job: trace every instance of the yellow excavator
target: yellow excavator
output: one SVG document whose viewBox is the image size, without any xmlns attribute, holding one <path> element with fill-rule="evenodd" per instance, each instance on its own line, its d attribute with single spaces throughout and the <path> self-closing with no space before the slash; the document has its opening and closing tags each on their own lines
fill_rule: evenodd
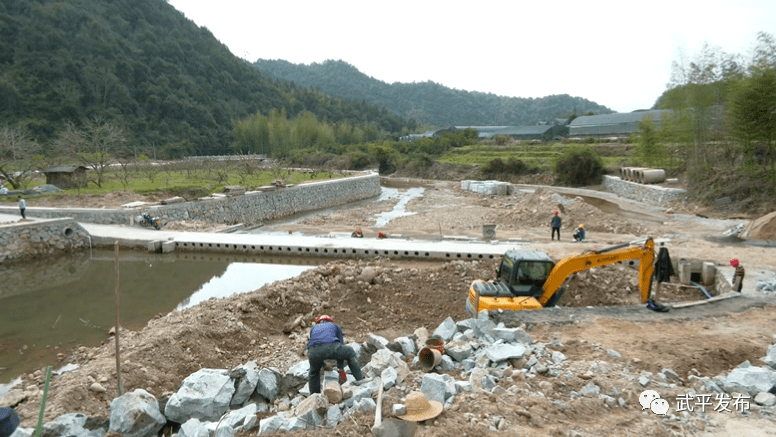
<svg viewBox="0 0 776 437">
<path fill-rule="evenodd" d="M 506 252 L 497 271 L 497 279 L 493 281 L 476 280 L 471 283 L 465 309 L 472 317 L 484 310 L 516 310 L 539 309 L 555 306 L 565 291 L 564 281 L 571 275 L 590 268 L 624 262 L 638 263 L 639 273 L 639 285 L 643 304 L 649 299 L 654 270 L 655 244 L 653 238 L 647 238 L 643 245 L 637 245 L 626 243 L 597 251 L 593 251 L 567 257 L 556 264 L 545 253 L 537 251 L 510 250 Z"/>
</svg>

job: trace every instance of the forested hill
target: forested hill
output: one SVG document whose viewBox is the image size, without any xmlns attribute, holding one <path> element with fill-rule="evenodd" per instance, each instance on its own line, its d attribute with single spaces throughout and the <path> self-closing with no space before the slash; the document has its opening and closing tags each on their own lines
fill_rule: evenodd
<svg viewBox="0 0 776 437">
<path fill-rule="evenodd" d="M 407 125 L 406 121 L 384 110 L 363 103 L 325 97 L 321 93 L 264 77 L 248 63 L 235 56 L 206 29 L 199 27 L 163 0 L 3 0 L 0 4 L 0 119 L 3 125 L 22 125 L 30 135 L 45 144 L 50 144 L 67 120 L 78 124 L 96 117 L 123 127 L 138 148 L 155 148 L 170 157 L 192 154 L 210 154 L 229 153 L 234 141 L 232 121 L 257 113 L 267 114 L 272 108 L 285 109 L 290 117 L 307 110 L 331 121 L 375 122 L 386 131 L 398 133 Z"/>
<path fill-rule="evenodd" d="M 433 82 L 388 84 L 363 74 L 353 66 L 345 62 L 328 60 L 322 63 L 302 64 L 293 64 L 283 60 L 269 60 L 259 59 L 253 65 L 264 74 L 270 77 L 291 81 L 300 86 L 317 88 L 327 95 L 360 100 L 383 107 L 402 117 L 411 117 L 419 121 L 442 127 L 453 125 L 525 125 L 554 118 L 565 118 L 573 113 L 582 114 L 592 111 L 597 114 L 614 112 L 608 108 L 583 98 L 566 95 L 554 95 L 541 98 L 523 98 L 499 96 L 488 93 L 451 89 Z"/>
</svg>

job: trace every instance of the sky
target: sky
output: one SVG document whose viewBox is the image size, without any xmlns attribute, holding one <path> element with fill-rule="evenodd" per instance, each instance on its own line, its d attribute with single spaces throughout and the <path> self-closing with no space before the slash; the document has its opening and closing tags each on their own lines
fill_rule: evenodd
<svg viewBox="0 0 776 437">
<path fill-rule="evenodd" d="M 450 88 L 524 98 L 563 94 L 585 98 L 621 113 L 650 108 L 666 88 L 674 61 L 690 60 L 699 53 L 704 43 L 723 51 L 751 57 L 759 30 L 776 36 L 776 0 L 701 1 L 687 0 L 636 2 L 599 0 L 536 2 L 513 0 L 448 1 L 290 0 L 169 0 L 170 4 L 199 26 L 206 28 L 235 55 L 252 62 L 258 59 L 280 59 L 297 64 L 321 63 L 327 60 L 343 60 L 368 76 L 387 83 L 435 82 Z"/>
</svg>

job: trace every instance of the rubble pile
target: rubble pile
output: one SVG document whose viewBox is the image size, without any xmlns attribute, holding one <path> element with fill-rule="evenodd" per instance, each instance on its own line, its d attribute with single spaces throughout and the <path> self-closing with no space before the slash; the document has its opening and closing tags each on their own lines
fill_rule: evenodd
<svg viewBox="0 0 776 437">
<path fill-rule="evenodd" d="M 730 400 L 727 411 L 773 420 L 776 395 L 769 393 L 776 384 L 776 344 L 769 347 L 761 368 L 745 362 L 727 374 L 704 378 L 691 371 L 686 377 L 666 367 L 658 373 L 639 371 L 633 363 L 624 361 L 618 351 L 589 344 L 590 350 L 600 350 L 598 355 L 574 359 L 563 353 L 564 345 L 556 339 L 547 343 L 537 342 L 521 327 L 509 328 L 491 321 L 485 311 L 475 319 L 445 319 L 431 334 L 444 341 L 444 354 L 438 366 L 430 372 L 421 371 L 417 352 L 425 345 L 430 333 L 421 327 L 410 336 L 389 340 L 371 333 L 365 342 L 352 344 L 367 380 L 355 382 L 351 374 L 342 386 L 335 371 L 325 373 L 323 394 L 310 394 L 306 383 L 310 364 L 302 358 L 284 372 L 275 367 L 260 368 L 254 360 L 230 369 L 203 367 L 185 378 L 175 392 L 158 398 L 139 388 L 110 401 L 109 418 L 67 413 L 44 425 L 44 433 L 101 437 L 109 431 L 125 436 L 153 436 L 171 422 L 178 436 L 233 435 L 249 431 L 263 435 L 310 430 L 312 435 L 330 435 L 333 429 L 353 435 L 358 433 L 347 420 L 350 416 L 371 418 L 376 408 L 375 397 L 381 386 L 386 394 L 382 410 L 394 416 L 404 414 L 402 400 L 416 390 L 445 407 L 442 415 L 429 424 L 441 431 L 464 427 L 472 432 L 563 429 L 569 431 L 586 429 L 600 419 L 597 413 L 630 415 L 628 429 L 639 435 L 653 435 L 656 419 L 665 427 L 696 433 L 713 429 L 709 416 L 714 401 L 704 411 L 689 409 L 697 396 Z M 664 399 L 684 399 L 688 405 L 676 404 L 665 415 L 634 420 L 644 416 L 640 393 L 653 389 Z M 33 428 L 20 428 L 13 437 L 30 437 Z M 596 435 L 621 435 L 619 430 L 598 429 Z M 471 404 L 485 406 L 471 409 Z"/>
</svg>

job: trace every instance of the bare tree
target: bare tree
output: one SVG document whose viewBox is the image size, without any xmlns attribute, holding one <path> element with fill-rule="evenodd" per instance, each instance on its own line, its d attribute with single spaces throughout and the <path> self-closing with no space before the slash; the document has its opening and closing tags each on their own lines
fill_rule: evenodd
<svg viewBox="0 0 776 437">
<path fill-rule="evenodd" d="M 124 130 L 99 118 L 85 122 L 83 129 L 80 129 L 70 122 L 66 124 L 65 130 L 60 133 L 56 141 L 57 145 L 67 150 L 71 156 L 95 172 L 96 178 L 94 182 L 97 186 L 102 187 L 106 168 L 113 157 L 121 152 L 127 141 Z"/>
<path fill-rule="evenodd" d="M 0 175 L 15 189 L 26 187 L 33 174 L 33 170 L 40 159 L 35 159 L 36 154 L 40 152 L 41 146 L 34 140 L 28 137 L 26 131 L 20 124 L 12 127 L 5 125 L 0 132 Z"/>
</svg>

